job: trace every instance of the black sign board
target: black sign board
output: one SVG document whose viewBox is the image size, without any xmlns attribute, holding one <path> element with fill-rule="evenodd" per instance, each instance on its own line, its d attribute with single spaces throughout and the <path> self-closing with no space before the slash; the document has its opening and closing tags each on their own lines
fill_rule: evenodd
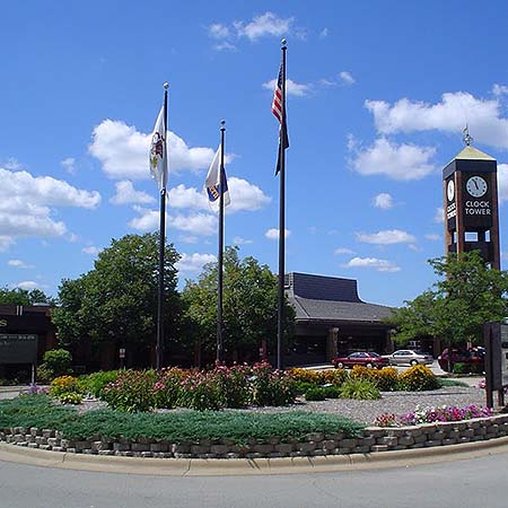
<svg viewBox="0 0 508 508">
<path fill-rule="evenodd" d="M 508 325 L 494 322 L 484 324 L 484 339 L 486 351 L 485 358 L 486 384 L 487 406 L 494 407 L 493 398 L 493 392 L 498 390 L 498 399 L 499 405 L 504 405 L 504 386 L 508 386 Z"/>
<path fill-rule="evenodd" d="M 0 334 L 0 364 L 15 364 L 28 363 L 35 364 L 37 360 L 38 336 L 34 334 Z"/>
</svg>

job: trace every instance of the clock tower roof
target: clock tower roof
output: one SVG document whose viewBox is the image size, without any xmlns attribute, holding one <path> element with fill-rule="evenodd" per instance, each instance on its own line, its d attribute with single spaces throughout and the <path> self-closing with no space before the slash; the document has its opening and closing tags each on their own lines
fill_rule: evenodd
<svg viewBox="0 0 508 508">
<path fill-rule="evenodd" d="M 483 160 L 494 161 L 495 159 L 489 155 L 471 146 L 466 146 L 462 151 L 455 156 L 453 160 Z"/>
</svg>

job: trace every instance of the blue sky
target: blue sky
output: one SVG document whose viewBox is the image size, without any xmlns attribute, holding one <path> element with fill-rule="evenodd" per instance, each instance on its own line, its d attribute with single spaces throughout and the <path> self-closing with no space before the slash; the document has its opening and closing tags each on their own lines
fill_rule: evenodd
<svg viewBox="0 0 508 508">
<path fill-rule="evenodd" d="M 508 3 L 499 1 L 479 3 L 465 0 L 415 2 L 385 1 L 342 2 L 319 0 L 312 2 L 221 1 L 167 2 L 102 1 L 72 2 L 26 0 L 22 2 L 3 2 L 0 11 L 0 283 L 9 287 L 40 288 L 54 296 L 62 278 L 74 278 L 91 269 L 98 252 L 122 235 L 158 229 L 158 191 L 149 173 L 147 155 L 149 139 L 162 100 L 162 82 L 169 81 L 170 167 L 166 236 L 181 254 L 180 280 L 197 277 L 203 263 L 214 259 L 217 251 L 217 219 L 206 203 L 201 187 L 219 141 L 219 120 L 226 119 L 227 172 L 232 203 L 226 217 L 226 244 L 239 244 L 241 256 L 252 255 L 277 272 L 278 180 L 274 175 L 278 125 L 270 110 L 273 87 L 280 61 L 280 38 L 288 38 L 288 121 L 291 146 L 287 152 L 287 270 L 356 278 L 363 300 L 397 306 L 431 286 L 434 276 L 425 260 L 444 254 L 441 170 L 462 148 L 462 128 L 468 123 L 476 147 L 498 159 L 502 249 L 507 252 L 504 230 L 508 192 L 508 68 L 506 64 Z"/>
</svg>

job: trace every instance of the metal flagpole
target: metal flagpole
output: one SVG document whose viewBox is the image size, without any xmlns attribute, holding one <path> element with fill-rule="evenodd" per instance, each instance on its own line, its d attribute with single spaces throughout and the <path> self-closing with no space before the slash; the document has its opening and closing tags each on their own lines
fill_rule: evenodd
<svg viewBox="0 0 508 508">
<path fill-rule="evenodd" d="M 217 318 L 217 343 L 216 360 L 218 364 L 223 363 L 223 264 L 224 242 L 224 188 L 225 184 L 224 179 L 224 157 L 225 135 L 225 121 L 222 119 L 220 128 L 221 136 L 221 143 L 219 187 L 219 228 L 218 251 L 218 295 Z"/>
<path fill-rule="evenodd" d="M 285 281 L 285 147 L 282 136 L 287 136 L 286 129 L 286 60 L 287 44 L 284 38 L 281 42 L 282 58 L 282 84 L 281 88 L 282 92 L 282 120 L 279 132 L 279 158 L 280 164 L 279 169 L 280 187 L 279 220 L 279 265 L 278 288 L 278 305 L 277 328 L 277 369 L 284 369 L 283 355 L 284 315 L 285 297 L 284 293 Z"/>
<path fill-rule="evenodd" d="M 163 348 L 164 326 L 163 311 L 164 289 L 164 265 L 165 243 L 165 223 L 166 201 L 166 182 L 164 176 L 162 179 L 163 184 L 160 193 L 160 213 L 159 236 L 159 262 L 158 285 L 157 325 L 156 350 L 156 370 L 161 369 L 163 362 Z M 163 85 L 164 89 L 164 154 L 167 164 L 167 143 L 166 139 L 167 135 L 167 115 L 168 89 L 169 85 L 166 81 Z"/>
</svg>

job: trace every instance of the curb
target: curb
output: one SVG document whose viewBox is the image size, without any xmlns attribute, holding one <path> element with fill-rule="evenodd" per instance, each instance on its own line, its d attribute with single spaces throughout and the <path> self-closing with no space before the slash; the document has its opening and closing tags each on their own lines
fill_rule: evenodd
<svg viewBox="0 0 508 508">
<path fill-rule="evenodd" d="M 487 441 L 409 450 L 391 451 L 372 454 L 359 454 L 328 456 L 261 459 L 165 459 L 86 455 L 24 448 L 0 442 L 0 461 L 12 462 L 35 466 L 98 472 L 133 474 L 157 476 L 219 476 L 274 475 L 320 473 L 403 467 L 411 467 L 420 465 L 469 459 L 501 453 L 508 453 L 508 436 Z"/>
</svg>

